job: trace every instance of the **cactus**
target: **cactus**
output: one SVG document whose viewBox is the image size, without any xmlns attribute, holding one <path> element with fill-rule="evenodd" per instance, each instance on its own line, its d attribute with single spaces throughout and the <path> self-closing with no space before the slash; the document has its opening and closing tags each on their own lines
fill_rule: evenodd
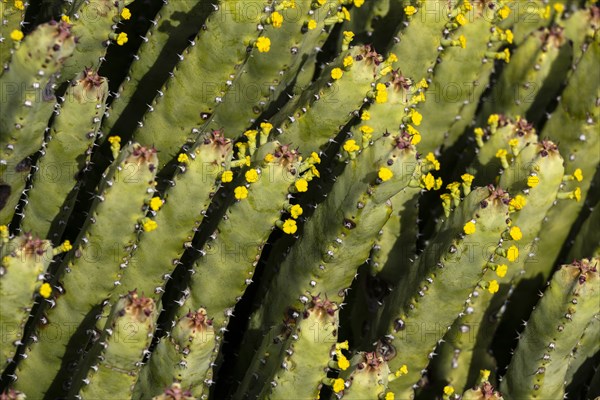
<svg viewBox="0 0 600 400">
<path fill-rule="evenodd" d="M 81 2 L 4 0 L 0 10 L 0 398 L 265 399 L 499 399 L 587 397 L 599 395 L 599 349 L 598 230 L 600 82 L 595 70 L 600 58 L 600 8 L 591 2 L 336 0 L 193 0 L 162 2 L 88 0 Z"/>
</svg>

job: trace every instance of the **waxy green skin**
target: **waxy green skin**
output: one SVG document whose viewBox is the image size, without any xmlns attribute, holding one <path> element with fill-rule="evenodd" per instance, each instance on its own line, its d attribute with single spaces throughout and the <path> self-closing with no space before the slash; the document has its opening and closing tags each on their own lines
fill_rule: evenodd
<svg viewBox="0 0 600 400">
<path fill-rule="evenodd" d="M 68 9 L 74 35 L 81 39 L 63 71 L 64 43 L 42 77 L 37 74 L 52 35 L 34 41 L 49 3 L 28 11 L 23 29 L 29 34 L 20 45 L 6 38 L 22 16 L 0 21 L 0 49 L 15 48 L 12 68 L 0 72 L 0 84 L 26 83 L 23 90 L 3 92 L 1 125 L 10 128 L 23 115 L 28 136 L 15 136 L 12 129 L 0 129 L 2 183 L 0 222 L 16 221 L 9 233 L 31 230 L 58 244 L 69 238 L 75 249 L 38 269 L 52 286 L 51 298 L 41 299 L 39 275 L 6 273 L 0 279 L 2 299 L 20 297 L 1 318 L 26 329 L 11 331 L 11 341 L 23 340 L 24 346 L 9 346 L 5 358 L 16 358 L 0 375 L 0 387 L 13 386 L 33 398 L 85 397 L 179 398 L 316 398 L 321 387 L 345 379 L 344 398 L 409 398 L 426 367 L 429 387 L 416 390 L 416 396 L 441 396 L 443 385 L 451 382 L 458 394 L 477 382 L 480 368 L 491 369 L 492 384 L 499 383 L 495 367 L 507 365 L 516 326 L 529 317 L 515 317 L 515 311 L 531 312 L 538 287 L 556 268 L 556 257 L 589 257 L 598 247 L 593 210 L 584 223 L 597 190 L 590 185 L 600 160 L 597 152 L 600 87 L 597 77 L 599 9 L 577 2 L 558 3 L 526 2 L 485 3 L 471 3 L 439 1 L 413 2 L 417 13 L 408 17 L 405 2 L 387 0 L 370 2 L 326 0 L 321 7 L 316 0 L 283 1 L 188 1 L 163 4 L 157 25 L 150 30 L 123 85 L 113 55 L 128 49 L 110 48 L 103 69 L 113 84 L 121 85 L 121 97 L 112 99 L 112 114 L 97 127 L 104 110 L 105 86 L 84 103 L 49 100 L 24 109 L 22 100 L 55 83 L 73 79 L 83 66 L 98 65 L 106 50 L 101 43 L 122 30 L 133 36 L 158 5 L 123 23 L 118 15 L 126 1 L 91 0 L 89 4 L 76 3 L 79 19 Z M 320 177 L 310 180 L 307 194 L 293 190 L 294 179 L 265 179 L 275 172 L 263 158 L 272 147 L 263 133 L 247 167 L 231 142 L 214 143 L 214 130 L 231 139 L 250 140 L 241 134 L 267 121 L 275 125 L 270 138 L 303 151 L 304 160 L 295 168 L 302 174 L 312 152 L 321 150 Z M 585 354 L 598 352 L 596 319 L 590 317 L 561 349 L 565 362 L 550 360 L 540 392 L 558 389 L 580 394 L 594 373 Z M 127 149 L 100 180 L 105 155 L 114 135 L 156 145 L 161 161 L 135 186 L 113 179 Z M 476 175 L 471 194 L 448 210 L 439 208 L 439 192 L 422 193 L 421 183 L 431 164 L 420 160 L 434 150 L 443 167 L 433 173 L 447 184 L 465 172 Z M 110 308 L 133 288 L 155 304 L 133 344 L 120 341 L 131 318 L 110 316 Z M 509 213 L 507 203 L 480 208 L 489 183 L 525 197 L 528 203 L 522 210 Z M 40 171 L 65 157 L 86 173 L 49 186 Z M 340 371 L 332 342 L 307 340 L 315 333 L 350 343 L 345 356 L 356 355 L 349 370 Z M 393 149 L 385 132 L 406 134 L 409 124 L 422 134 L 417 148 Z M 318 295 L 340 306 L 315 330 L 310 301 Z M 486 129 L 483 146 L 475 152 L 472 128 L 485 125 L 490 114 L 499 114 L 500 127 Z M 295 234 L 287 235 L 279 226 L 288 218 L 291 203 L 304 206 Z M 47 154 L 12 178 L 10 165 L 41 149 Z M 562 316 L 543 318 L 542 335 L 552 335 Z M 535 82 L 515 101 L 501 89 Z M 386 353 L 374 369 L 359 369 L 357 365 L 378 352 Z M 84 11 L 101 5 L 111 12 L 90 22 Z M 468 84 L 458 98 L 442 95 L 456 81 Z M 250 168 L 261 168 L 261 181 L 247 184 L 243 175 Z M 520 258 L 510 263 L 501 253 L 511 245 L 519 246 Z M 376 178 L 381 165 L 394 170 L 393 178 L 383 183 Z M 351 137 L 361 148 L 361 154 L 348 154 L 343 143 Z M 387 102 L 376 103 L 376 85 L 387 84 Z M 236 202 L 232 192 L 236 186 L 247 185 L 249 196 Z M 506 277 L 498 277 L 489 261 L 510 266 Z M 342 43 L 344 30 L 355 30 L 354 48 Z M 518 242 L 508 237 L 509 226 L 520 226 L 523 237 Z M 509 167 L 503 171 L 496 151 L 507 149 Z M 270 52 L 259 52 L 255 40 L 269 37 Z M 496 59 L 494 52 L 510 48 L 511 63 Z M 477 221 L 475 234 L 464 236 L 464 226 L 471 218 Z M 482 399 L 484 387 L 465 392 L 464 398 Z M 285 17 L 279 29 L 269 19 L 275 10 Z M 81 87 L 56 87 L 56 95 L 73 94 Z M 24 213 L 12 211 L 24 188 L 29 197 L 20 202 Z M 535 171 L 540 184 L 527 189 L 526 178 Z M 503 37 L 497 26 L 514 31 L 513 44 Z M 528 351 L 522 359 L 531 364 L 544 358 Z M 44 44 L 37 54 L 23 56 L 34 42 Z M 424 115 L 420 126 L 410 116 L 413 106 Z M 538 132 L 523 126 L 516 113 L 531 120 Z M 221 182 L 222 173 L 234 168 L 234 181 Z M 462 11 L 469 22 L 459 27 L 453 17 Z M 506 4 L 512 11 L 504 21 L 497 11 Z M 12 198 L 6 197 L 6 179 L 14 180 Z M 543 304 L 539 304 L 523 335 L 527 335 Z M 491 279 L 499 281 L 498 293 L 486 290 Z M 340 80 L 330 77 L 334 67 L 344 70 Z M 455 46 L 460 34 L 466 37 L 466 49 Z M 462 324 L 482 325 L 463 335 Z M 353 66 L 342 67 L 345 56 L 354 55 Z M 141 224 L 157 223 L 155 230 L 141 231 Z M 424 323 L 423 339 L 412 327 Z M 342 7 L 349 9 L 351 21 L 344 21 Z M 306 30 L 309 19 L 315 19 L 316 29 Z M 25 287 L 9 296 L 3 289 Z M 409 374 L 394 374 L 406 363 Z M 581 168 L 584 180 L 575 179 L 576 168 Z M 31 87 L 35 80 L 44 81 L 35 92 Z M 390 154 L 398 156 L 391 166 L 386 162 Z M 529 380 L 531 373 L 510 373 Z M 478 250 L 472 241 L 490 244 Z M 360 43 L 373 43 L 378 54 Z M 383 283 L 379 294 L 371 282 Z M 372 138 L 360 131 L 372 127 Z M 151 347 L 150 335 L 161 335 Z M 517 139 L 514 153 L 507 142 Z M 446 334 L 445 348 L 436 343 Z M 398 58 L 391 66 L 389 50 Z M 520 368 L 516 355 L 511 369 Z M 372 119 L 360 119 L 365 110 Z M 555 310 L 570 306 L 562 301 Z"/>
<path fill-rule="evenodd" d="M 328 299 L 335 302 L 343 301 L 345 288 L 349 286 L 355 274 L 356 268 L 366 260 L 378 232 L 392 212 L 388 199 L 408 185 L 418 165 L 413 147 L 402 150 L 394 148 L 395 138 L 387 135 L 366 148 L 345 166 L 332 191 L 304 226 L 301 235 L 279 268 L 279 272 L 272 282 L 262 306 L 254 315 L 250 323 L 252 329 L 267 334 L 263 327 L 281 326 L 280 320 L 285 317 L 287 309 L 304 310 L 303 301 L 307 302 L 311 295 L 326 294 Z M 271 354 L 268 360 L 269 368 L 276 368 L 282 360 L 276 356 L 286 349 L 285 344 L 273 343 L 267 336 L 254 355 L 249 370 L 263 370 L 260 360 L 266 354 Z M 387 166 L 394 174 L 391 179 L 380 184 L 374 184 L 379 166 Z M 246 378 L 238 389 L 238 393 L 244 393 L 254 384 L 251 374 L 246 374 Z M 313 237 L 322 237 L 321 243 L 317 246 L 309 240 Z M 386 163 L 389 158 L 395 160 L 391 166 Z M 267 372 L 265 377 L 270 381 L 271 372 Z M 253 351 L 253 345 L 247 344 L 249 351 Z M 270 346 L 278 350 L 265 350 Z M 372 190 L 372 195 L 367 194 L 367 190 Z M 294 280 L 290 279 L 294 270 Z M 338 210 L 331 214 L 330 209 Z M 283 331 L 282 327 L 275 332 Z"/>
<path fill-rule="evenodd" d="M 376 79 L 379 68 L 365 59 L 357 62 L 356 57 L 366 50 L 362 47 L 355 48 L 338 56 L 334 62 L 324 70 L 320 78 L 293 100 L 287 103 L 270 121 L 276 129 L 271 134 L 278 133 L 277 139 L 283 143 L 290 143 L 303 154 L 307 154 L 327 144 L 330 139 L 334 139 L 340 128 L 351 120 L 355 111 L 360 109 L 372 88 L 372 84 Z M 343 71 L 343 76 L 336 80 L 331 77 L 331 71 L 335 68 L 343 68 L 343 58 L 349 55 L 355 58 L 353 65 L 348 69 Z M 337 113 L 331 113 L 331 107 L 335 107 Z"/>
<path fill-rule="evenodd" d="M 343 398 L 352 400 L 371 399 L 376 399 L 383 398 L 387 388 L 389 380 L 394 378 L 390 375 L 390 370 L 386 361 L 376 352 L 371 353 L 359 352 L 351 359 L 351 366 L 347 371 L 343 371 L 340 375 L 347 383 L 349 387 L 343 390 Z"/>
<path fill-rule="evenodd" d="M 73 33 L 77 38 L 77 44 L 74 56 L 66 61 L 61 72 L 61 81 L 69 81 L 74 79 L 79 72 L 85 68 L 92 68 L 97 69 L 106 53 L 108 45 L 117 45 L 116 40 L 111 43 L 111 37 L 117 38 L 114 30 L 121 19 L 120 15 L 126 4 L 131 3 L 132 0 L 89 0 L 82 3 L 78 10 L 73 6 L 65 7 L 64 14 L 70 18 Z"/>
<path fill-rule="evenodd" d="M 297 322 L 296 332 L 297 338 L 291 341 L 280 369 L 276 373 L 272 384 L 264 386 L 260 396 L 271 399 L 312 398 L 316 396 L 319 390 L 322 378 L 326 378 L 328 365 L 331 358 L 330 353 L 336 342 L 339 322 L 337 305 L 333 304 L 324 308 L 310 307 L 305 311 L 302 319 Z"/>
<path fill-rule="evenodd" d="M 136 250 L 128 261 L 128 266 L 120 275 L 121 284 L 113 290 L 113 295 L 123 294 L 134 288 L 157 301 L 166 282 L 164 275 L 172 273 L 176 266 L 176 262 L 181 256 L 192 239 L 196 230 L 204 219 L 204 215 L 214 195 L 220 187 L 220 175 L 229 165 L 232 155 L 232 146 L 229 140 L 221 141 L 222 137 L 210 134 L 195 148 L 190 151 L 189 163 L 180 164 L 184 172 L 178 173 L 173 180 L 175 185 L 169 188 L 160 196 L 165 201 L 152 219 L 157 223 L 157 229 L 141 236 Z"/>
<path fill-rule="evenodd" d="M 477 290 L 477 296 L 471 296 L 467 302 L 462 316 L 456 319 L 452 327 L 445 336 L 445 340 L 436 351 L 439 355 L 433 362 L 434 375 L 438 381 L 440 387 L 447 382 L 459 390 L 463 390 L 475 383 L 481 369 L 493 371 L 495 367 L 495 360 L 488 355 L 489 348 L 501 316 L 500 310 L 509 295 L 509 289 L 518 283 L 522 274 L 527 254 L 535 251 L 535 240 L 542 225 L 543 219 L 556 197 L 564 175 L 563 160 L 555 151 L 546 156 L 541 156 L 542 145 L 536 142 L 536 134 L 531 130 L 521 137 L 517 125 L 509 122 L 504 126 L 497 129 L 479 150 L 478 157 L 482 157 L 486 160 L 499 149 L 505 148 L 509 140 L 519 137 L 521 150 L 511 161 L 509 168 L 503 171 L 499 181 L 499 186 L 506 189 L 514 196 L 519 194 L 525 197 L 527 204 L 519 211 L 511 213 L 512 224 L 520 229 L 522 236 L 520 240 L 511 242 L 519 249 L 520 257 L 512 263 L 505 260 L 496 263 L 508 265 L 508 271 L 504 277 L 499 277 L 492 269 L 485 274 L 487 280 L 496 279 L 500 286 L 499 293 L 492 294 L 487 291 Z M 525 180 L 532 170 L 535 165 L 540 181 L 539 185 L 524 192 L 526 188 Z M 475 160 L 470 170 L 476 174 L 476 181 L 481 175 L 490 176 L 491 168 L 477 171 L 477 167 L 483 160 Z"/>
<path fill-rule="evenodd" d="M 57 244 L 66 226 L 66 222 L 74 205 L 75 196 L 78 192 L 76 175 L 89 163 L 92 146 L 97 134 L 105 108 L 105 103 L 108 93 L 108 82 L 90 69 L 80 73 L 66 92 L 64 100 L 50 129 L 49 136 L 43 148 L 43 155 L 38 161 L 36 170 L 33 175 L 32 188 L 29 189 L 22 222 L 22 230 L 26 232 L 33 231 L 42 236 L 47 237 Z"/>
<path fill-rule="evenodd" d="M 411 276 L 407 278 L 393 296 L 390 303 L 390 312 L 394 315 L 391 325 L 388 329 L 390 343 L 394 346 L 397 356 L 388 362 L 393 373 L 406 363 L 409 373 L 389 383 L 389 389 L 402 398 L 409 398 L 412 393 L 412 386 L 419 378 L 420 372 L 428 363 L 428 354 L 433 351 L 438 340 L 441 339 L 457 314 L 462 310 L 464 302 L 485 275 L 485 266 L 495 249 L 500 246 L 501 233 L 506 229 L 507 206 L 503 202 L 489 198 L 490 194 L 488 188 L 480 188 L 471 192 L 452 213 L 438 234 L 430 249 L 426 249 L 411 272 Z M 475 233 L 460 239 L 464 224 L 473 219 L 477 220 Z M 488 202 L 486 208 L 481 208 L 480 202 L 484 200 Z M 410 285 L 409 289 L 403 290 L 404 285 Z"/>
<path fill-rule="evenodd" d="M 308 57 L 320 47 L 327 37 L 326 25 L 325 21 L 337 12 L 338 1 L 327 0 L 324 5 L 318 7 L 313 0 L 300 0 L 295 2 L 295 8 L 274 7 L 283 18 L 281 27 L 275 27 L 272 23 L 265 23 L 261 36 L 269 39 L 271 43 L 270 50 L 264 53 L 254 50 L 245 64 L 244 63 L 231 81 L 221 101 L 216 107 L 208 127 L 214 129 L 223 129 L 227 137 L 234 138 L 238 137 L 255 122 L 257 116 L 266 109 L 269 103 L 279 97 L 293 82 L 298 72 Z M 316 23 L 316 27 L 310 31 L 304 27 L 312 18 Z"/>
<path fill-rule="evenodd" d="M 451 36 L 452 40 L 458 40 L 461 35 L 466 39 L 466 49 L 459 46 L 447 46 L 440 56 L 441 62 L 435 66 L 434 74 L 426 92 L 426 101 L 416 108 L 423 116 L 423 123 L 417 128 L 423 132 L 423 141 L 420 146 L 421 151 L 426 154 L 442 144 L 451 147 L 471 121 L 476 112 L 477 102 L 488 83 L 493 69 L 494 61 L 486 54 L 498 51 L 503 44 L 499 41 L 492 41 L 488 30 L 494 25 L 491 20 L 492 16 L 479 10 L 480 4 L 473 5 L 473 10 L 464 14 L 470 22 L 452 32 Z M 444 107 L 440 108 L 439 103 L 445 103 Z"/>
<path fill-rule="evenodd" d="M 51 245 L 48 241 L 37 239 L 27 234 L 10 239 L 2 237 L 0 244 L 0 258 L 3 262 L 0 266 L 0 293 L 2 300 L 0 304 L 0 323 L 2 327 L 2 343 L 0 355 L 0 365 L 5 366 L 10 358 L 12 359 L 16 351 L 16 342 L 21 340 L 25 323 L 29 315 L 29 309 L 35 296 L 35 291 L 42 283 L 40 279 L 51 261 L 53 254 Z"/>
<path fill-rule="evenodd" d="M 501 386 L 502 392 L 507 399 L 535 398 L 562 398 L 565 389 L 564 381 L 569 365 L 565 360 L 576 345 L 589 322 L 598 315 L 597 303 L 600 287 L 600 281 L 597 267 L 600 260 L 596 258 L 562 266 L 554 275 L 537 307 L 532 313 Z"/>
<path fill-rule="evenodd" d="M 196 312 L 191 312 L 179 319 L 174 326 L 170 336 L 162 338 L 149 361 L 142 368 L 133 393 L 133 399 L 143 399 L 158 393 L 176 379 L 182 386 L 187 388 L 191 387 L 193 395 L 199 397 L 208 392 L 207 386 L 205 382 L 206 373 L 210 366 L 216 343 L 215 331 L 204 309 L 200 309 Z"/>
<path fill-rule="evenodd" d="M 93 370 L 88 373 L 80 390 L 79 376 L 75 376 L 74 383 L 68 396 L 80 395 L 83 399 L 108 398 L 116 393 L 121 393 L 130 397 L 141 366 L 139 361 L 143 354 L 148 349 L 155 326 L 157 312 L 154 302 L 150 299 L 137 297 L 137 293 L 133 294 L 130 293 L 117 301 L 113 307 L 98 341 L 90 351 L 91 355 L 97 357 L 98 361 Z M 136 300 L 142 303 L 136 306 Z"/>
<path fill-rule="evenodd" d="M 209 16 L 205 24 L 206 28 L 201 31 L 195 41 L 195 45 L 190 47 L 183 56 L 185 61 L 179 64 L 172 77 L 161 90 L 164 95 L 156 97 L 152 105 L 154 111 L 148 113 L 142 122 L 143 126 L 134 133 L 135 140 L 145 143 L 152 143 L 165 154 L 162 162 L 166 163 L 186 141 L 195 141 L 200 133 L 198 130 L 215 110 L 219 102 L 216 98 L 222 98 L 228 89 L 227 82 L 232 74 L 236 76 L 253 52 L 258 52 L 255 47 L 250 54 L 247 49 L 262 33 L 256 28 L 265 14 L 256 11 L 264 9 L 271 1 L 222 0 L 218 5 L 218 10 Z M 193 102 L 181 101 L 181 99 L 197 99 Z M 168 135 L 164 135 L 160 132 L 172 132 Z M 232 136 L 237 137 L 239 132 Z"/>
<path fill-rule="evenodd" d="M 561 26 L 554 25 L 541 31 L 536 31 L 529 35 L 511 58 L 510 63 L 506 66 L 501 78 L 494 88 L 480 115 L 480 119 L 482 122 L 497 109 L 502 109 L 505 114 L 513 116 L 526 116 L 530 122 L 537 122 L 544 115 L 540 115 L 547 107 L 547 103 L 539 104 L 539 100 L 549 102 L 557 91 L 571 64 L 572 50 L 563 36 Z M 551 86 L 542 91 L 544 84 Z M 551 75 L 552 79 L 546 79 Z"/>
<path fill-rule="evenodd" d="M 143 206 L 151 197 L 158 160 L 155 154 L 150 155 L 146 162 L 133 155 L 136 144 L 123 148 L 118 158 L 106 172 L 104 180 L 98 190 L 97 197 L 92 213 L 79 237 L 73 244 L 74 249 L 70 252 L 62 263 L 62 269 L 67 269 L 60 284 L 66 292 L 56 300 L 56 306 L 48 312 L 49 324 L 38 329 L 74 332 L 82 324 L 89 324 L 89 314 L 93 315 L 98 313 L 98 308 L 114 287 L 123 264 L 130 258 L 131 248 L 138 240 L 139 233 L 136 228 L 140 219 L 144 217 Z M 43 392 L 48 389 L 60 366 L 57 360 L 67 355 L 77 362 L 80 356 L 73 352 L 65 353 L 67 344 L 74 345 L 71 335 L 64 334 L 52 339 L 47 335 L 41 335 L 39 342 L 29 344 L 27 361 L 19 365 L 17 375 L 23 375 L 16 386 L 26 388 L 32 396 L 41 396 Z M 83 346 L 88 339 L 86 335 L 80 333 L 78 340 Z M 112 238 L 114 242 L 105 243 L 104 238 Z M 130 201 L 124 202 L 125 197 Z"/>
<path fill-rule="evenodd" d="M 23 159 L 37 151 L 43 143 L 43 133 L 46 128 L 55 104 L 55 95 L 44 94 L 48 85 L 53 82 L 52 75 L 58 72 L 66 59 L 73 54 L 76 40 L 65 23 L 48 23 L 38 27 L 19 44 L 12 57 L 8 70 L 4 72 L 0 78 L 0 84 L 7 89 L 11 87 L 23 88 L 24 93 L 19 90 L 14 92 L 7 90 L 2 99 L 2 119 L 0 119 L 0 158 L 2 162 L 0 169 L 2 185 L 10 185 L 10 194 L 0 213 L 0 224 L 8 224 L 12 218 L 14 209 L 25 186 L 25 181 L 30 169 L 26 164 L 22 164 Z"/>
<path fill-rule="evenodd" d="M 251 280 L 262 249 L 275 226 L 276 222 L 281 218 L 281 212 L 288 200 L 289 189 L 299 177 L 292 172 L 299 170 L 300 164 L 297 156 L 287 166 L 283 159 L 276 159 L 270 163 L 262 161 L 269 150 L 276 153 L 281 145 L 276 142 L 267 145 L 259 150 L 256 157 L 257 163 L 251 166 L 260 173 L 258 181 L 253 183 L 239 182 L 247 187 L 248 193 L 247 198 L 236 201 L 231 205 L 217 227 L 215 233 L 216 239 L 208 242 L 204 248 L 206 254 L 199 259 L 194 266 L 195 273 L 191 277 L 189 298 L 184 307 L 194 309 L 204 307 L 212 315 L 215 329 L 225 328 L 231 310 Z M 256 220 L 253 224 L 246 223 L 249 214 Z"/>
<path fill-rule="evenodd" d="M 25 3 L 24 4 L 24 10 L 20 10 L 14 6 L 14 2 L 0 2 L 0 38 L 5 39 L 0 42 L 0 77 L 3 73 L 5 64 L 9 62 L 12 52 L 14 44 L 13 40 L 10 37 L 11 32 L 16 29 L 20 30 L 26 10 L 27 10 Z"/>
<path fill-rule="evenodd" d="M 145 87 L 149 82 L 162 81 L 168 76 L 168 72 L 161 68 L 157 70 L 153 68 L 164 63 L 170 63 L 178 58 L 177 47 L 183 43 L 189 45 L 188 38 L 198 33 L 203 22 L 209 14 L 215 11 L 209 1 L 203 0 L 180 0 L 164 3 L 160 9 L 155 19 L 156 23 L 151 25 L 139 50 L 126 78 L 119 88 L 118 96 L 113 100 L 108 115 L 102 123 L 104 131 L 119 135 L 124 133 L 116 131 L 115 124 L 127 119 L 133 110 L 137 114 L 142 114 L 147 110 L 146 98 L 153 99 L 158 93 L 150 93 Z M 136 18 L 133 14 L 131 18 Z"/>
</svg>

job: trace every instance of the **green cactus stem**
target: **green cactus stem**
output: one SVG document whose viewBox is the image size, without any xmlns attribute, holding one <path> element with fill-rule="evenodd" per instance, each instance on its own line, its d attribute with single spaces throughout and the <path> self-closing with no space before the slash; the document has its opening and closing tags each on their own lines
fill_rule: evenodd
<svg viewBox="0 0 600 400">
<path fill-rule="evenodd" d="M 539 304 L 533 312 L 515 352 L 507 372 L 502 381 L 501 389 L 506 399 L 517 399 L 533 397 L 544 398 L 562 398 L 565 393 L 564 378 L 570 364 L 565 361 L 577 343 L 589 321 L 598 314 L 598 301 L 600 297 L 600 283 L 598 269 L 599 259 L 582 259 L 571 264 L 562 266 L 554 275 Z"/>
</svg>

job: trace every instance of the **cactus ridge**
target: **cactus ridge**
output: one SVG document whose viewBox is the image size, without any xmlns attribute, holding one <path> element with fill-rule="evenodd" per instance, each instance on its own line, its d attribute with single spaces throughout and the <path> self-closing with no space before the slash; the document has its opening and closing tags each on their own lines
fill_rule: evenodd
<svg viewBox="0 0 600 400">
<path fill-rule="evenodd" d="M 597 68 L 600 57 L 600 8 L 590 1 L 350 0 L 194 0 L 151 2 L 125 0 L 45 1 L 1 0 L 0 15 L 0 399 L 90 398 L 175 399 L 440 399 L 592 398 L 600 394 L 599 355 L 598 218 L 600 86 Z"/>
</svg>

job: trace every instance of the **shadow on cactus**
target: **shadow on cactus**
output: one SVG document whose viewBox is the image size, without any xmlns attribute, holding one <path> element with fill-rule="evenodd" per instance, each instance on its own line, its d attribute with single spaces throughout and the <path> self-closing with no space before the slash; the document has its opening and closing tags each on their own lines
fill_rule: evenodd
<svg viewBox="0 0 600 400">
<path fill-rule="evenodd" d="M 600 76 L 600 9 L 591 2 L 332 0 L 186 0 L 148 3 L 141 0 L 0 1 L 0 290 L 0 399 L 442 399 L 593 399 L 600 395 L 600 236 L 597 229 L 600 192 Z"/>
</svg>

